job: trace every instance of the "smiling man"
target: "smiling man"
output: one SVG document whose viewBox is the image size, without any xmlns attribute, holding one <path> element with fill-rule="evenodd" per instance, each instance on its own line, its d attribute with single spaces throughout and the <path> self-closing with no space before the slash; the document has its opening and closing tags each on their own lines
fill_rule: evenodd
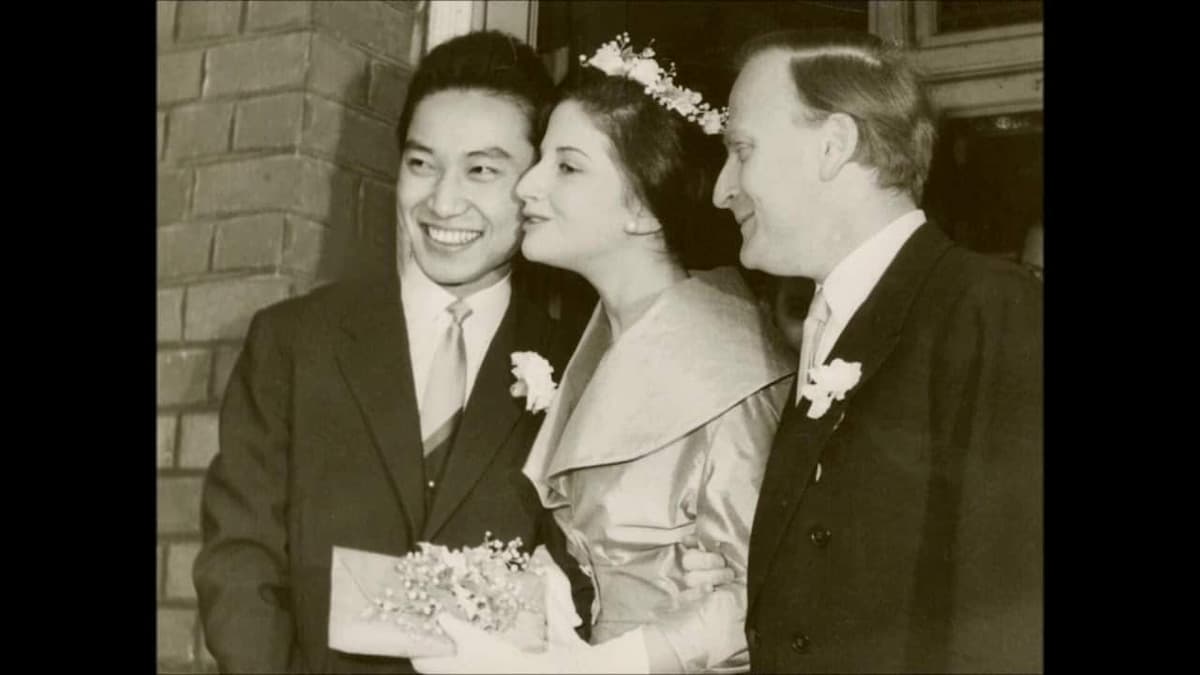
<svg viewBox="0 0 1200 675">
<path fill-rule="evenodd" d="M 811 278 L 816 287 L 804 328 L 797 390 L 781 421 L 765 472 L 749 546 L 747 635 L 753 672 L 1040 672 L 1042 665 L 1042 298 L 1040 285 L 1018 266 L 958 248 L 918 209 L 934 143 L 934 123 L 916 75 L 899 54 L 868 33 L 788 31 L 757 38 L 745 47 L 730 99 L 726 162 L 714 191 L 714 204 L 732 211 L 743 231 L 742 263 L 776 275 Z"/>
<path fill-rule="evenodd" d="M 206 477 L 203 499 L 204 546 L 193 568 L 206 640 L 223 672 L 412 672 L 408 661 L 342 653 L 327 648 L 331 549 L 340 546 L 400 556 L 427 540 L 454 547 L 481 544 L 487 531 L 502 541 L 520 537 L 529 548 L 544 542 L 570 575 L 574 573 L 558 532 L 520 470 L 542 420 L 511 394 L 510 354 L 520 351 L 540 352 L 561 372 L 576 340 L 526 295 L 513 259 L 520 245 L 519 205 L 512 188 L 534 158 L 536 116 L 552 95 L 552 84 L 530 47 L 506 35 L 486 31 L 456 38 L 430 51 L 414 75 L 398 127 L 402 158 L 397 184 L 397 212 L 403 245 L 397 271 L 384 278 L 334 284 L 261 311 L 255 318 L 228 387 L 221 414 L 220 449 Z M 581 593 L 587 594 L 586 579 L 574 575 Z"/>
</svg>

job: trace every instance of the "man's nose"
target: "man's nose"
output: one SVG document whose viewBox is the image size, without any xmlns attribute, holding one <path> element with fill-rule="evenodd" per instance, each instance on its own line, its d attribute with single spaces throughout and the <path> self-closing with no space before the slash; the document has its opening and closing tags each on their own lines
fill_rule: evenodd
<svg viewBox="0 0 1200 675">
<path fill-rule="evenodd" d="M 459 182 L 453 174 L 448 172 L 441 175 L 429 200 L 428 205 L 433 214 L 441 218 L 448 218 L 462 213 L 465 209 L 464 204 L 465 202 Z"/>
<path fill-rule="evenodd" d="M 732 166 L 732 162 L 727 158 L 718 177 L 713 189 L 712 202 L 717 208 L 731 209 L 733 200 L 738 191 L 737 181 L 735 173 Z"/>
</svg>

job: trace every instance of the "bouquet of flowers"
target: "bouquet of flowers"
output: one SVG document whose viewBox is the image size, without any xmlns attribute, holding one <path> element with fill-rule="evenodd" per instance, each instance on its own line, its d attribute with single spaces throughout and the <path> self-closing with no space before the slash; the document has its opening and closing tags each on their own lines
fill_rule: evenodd
<svg viewBox="0 0 1200 675">
<path fill-rule="evenodd" d="M 329 647 L 343 652 L 408 658 L 454 655 L 455 647 L 434 618 L 443 611 L 497 635 L 524 650 L 543 650 L 546 642 L 542 549 L 535 557 L 521 551 L 519 538 L 505 544 L 486 535 L 483 545 L 456 550 L 423 542 L 419 544 L 420 550 L 398 557 L 338 547 L 333 550 L 329 631 Z"/>
</svg>

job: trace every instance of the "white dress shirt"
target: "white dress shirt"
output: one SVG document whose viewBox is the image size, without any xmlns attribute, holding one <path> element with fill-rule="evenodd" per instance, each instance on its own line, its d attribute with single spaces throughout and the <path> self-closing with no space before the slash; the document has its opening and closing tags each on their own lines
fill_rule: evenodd
<svg viewBox="0 0 1200 675">
<path fill-rule="evenodd" d="M 822 284 L 818 284 L 817 290 L 823 293 L 830 309 L 830 316 L 820 337 L 815 354 L 814 364 L 824 364 L 842 331 L 873 289 L 901 248 L 918 227 L 927 221 L 923 210 L 918 209 L 908 212 L 890 223 L 846 256 L 832 271 Z"/>
<path fill-rule="evenodd" d="M 432 280 L 415 264 L 405 265 L 401 278 L 401 299 L 404 310 L 416 397 L 419 411 L 435 350 L 449 328 L 452 317 L 446 308 L 458 298 Z M 511 273 L 498 282 L 463 299 L 473 312 L 462 323 L 467 360 L 466 383 L 468 399 L 487 350 L 508 308 L 512 292 Z"/>
</svg>

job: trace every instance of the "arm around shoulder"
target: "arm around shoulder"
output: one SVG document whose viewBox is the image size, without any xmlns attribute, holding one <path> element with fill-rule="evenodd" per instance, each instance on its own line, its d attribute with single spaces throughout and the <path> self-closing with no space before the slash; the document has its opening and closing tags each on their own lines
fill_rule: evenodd
<svg viewBox="0 0 1200 675">
<path fill-rule="evenodd" d="M 684 672 L 749 668 L 749 656 L 744 630 L 747 601 L 746 575 L 750 535 L 765 465 L 791 384 L 791 377 L 776 382 L 748 397 L 711 423 L 710 447 L 705 462 L 697 504 L 696 528 L 699 541 L 707 550 L 721 554 L 735 574 L 734 580 L 683 604 L 678 611 L 668 615 L 647 632 L 648 647 L 657 631 L 669 645 Z"/>
</svg>

